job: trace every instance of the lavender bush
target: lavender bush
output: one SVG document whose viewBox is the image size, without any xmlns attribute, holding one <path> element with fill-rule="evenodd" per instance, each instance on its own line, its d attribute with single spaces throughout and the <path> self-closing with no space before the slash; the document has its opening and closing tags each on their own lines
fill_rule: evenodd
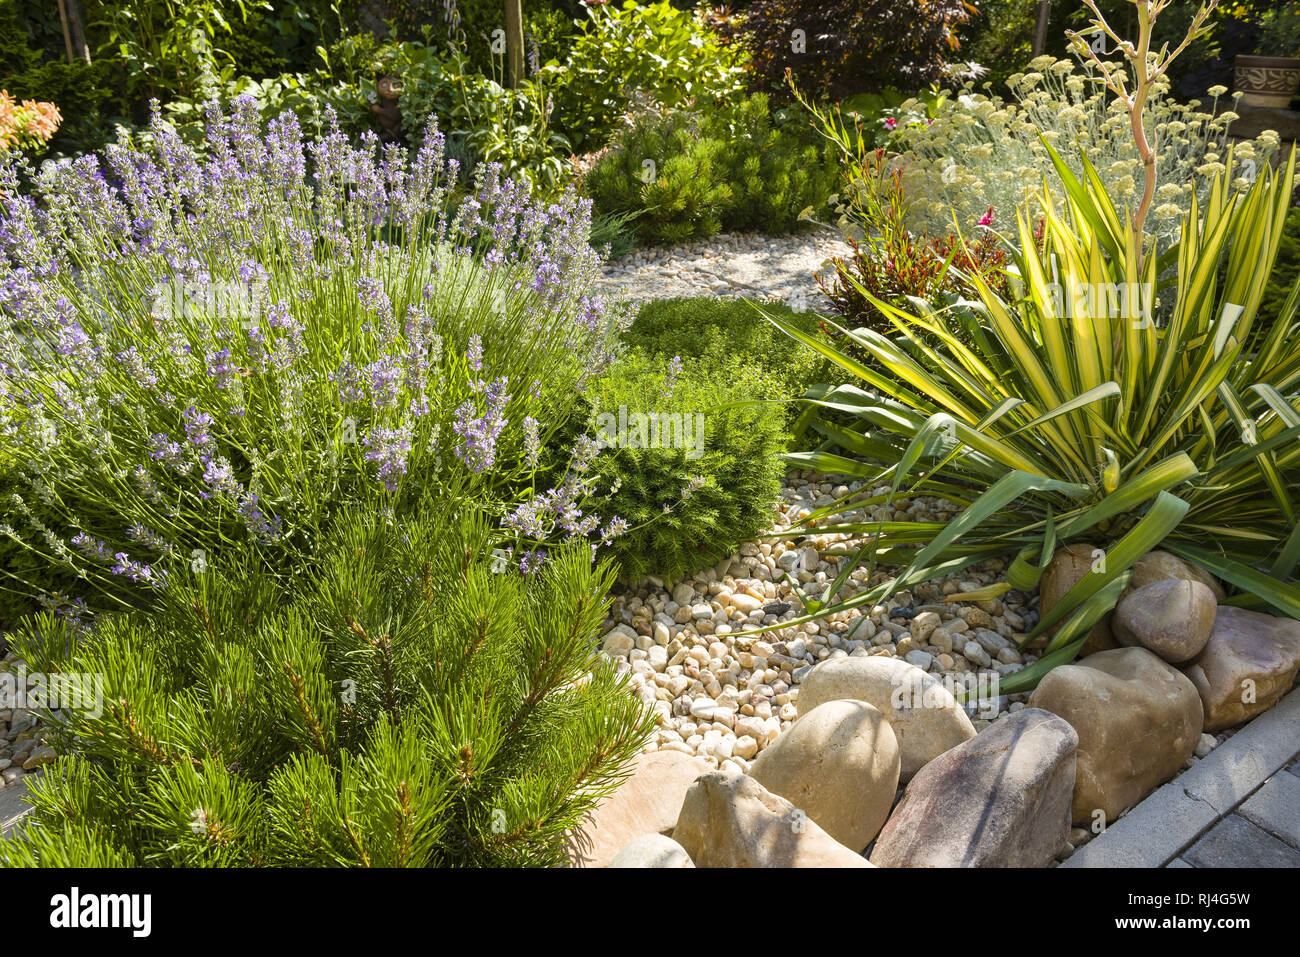
<svg viewBox="0 0 1300 957">
<path fill-rule="evenodd" d="M 602 535 L 583 515 L 575 497 L 588 456 L 580 447 L 571 468 L 554 439 L 573 432 L 585 378 L 603 368 L 617 320 L 591 291 L 599 260 L 588 244 L 590 203 L 569 193 L 547 204 L 530 201 L 527 188 L 484 166 L 467 194 L 456 192 L 456 161 L 444 158 L 442 135 L 431 125 L 416 156 L 367 138 L 351 144 L 330 116 L 328 134 L 308 143 L 291 113 L 260 127 L 253 101 L 244 98 L 227 114 L 209 107 L 205 144 L 191 149 L 156 114 L 146 148 L 118 147 L 34 171 L 12 158 L 0 173 L 0 421 L 10 493 L 0 507 L 0 531 L 29 550 L 51 574 L 73 574 L 117 601 L 131 602 L 180 574 L 198 574 L 225 549 L 259 549 L 286 570 L 309 551 L 331 514 L 345 502 L 396 511 L 429 494 L 472 502 L 504 516 L 532 496 L 551 536 Z M 9 582 L 8 587 L 40 592 L 42 581 Z M 556 490 L 543 493 L 549 468 Z M 525 564 L 538 561 L 531 541 Z"/>
</svg>

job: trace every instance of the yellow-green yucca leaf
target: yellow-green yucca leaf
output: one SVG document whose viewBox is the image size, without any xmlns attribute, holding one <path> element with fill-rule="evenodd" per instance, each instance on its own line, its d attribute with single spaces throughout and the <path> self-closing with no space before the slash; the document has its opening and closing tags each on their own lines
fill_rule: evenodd
<svg viewBox="0 0 1300 957">
<path fill-rule="evenodd" d="M 1177 244 L 1161 257 L 1142 245 L 1086 160 L 1078 178 L 1056 157 L 1061 192 L 1043 186 L 1040 223 L 1019 214 L 1011 257 L 1012 294 L 1003 298 L 978 274 L 961 276 L 976 296 L 937 303 L 883 301 L 859 285 L 858 290 L 894 330 L 835 328 L 853 344 L 854 356 L 771 315 L 769 320 L 858 378 L 860 385 L 808 390 L 816 448 L 790 455 L 791 464 L 863 479 L 872 505 L 890 506 L 898 496 L 943 498 L 961 510 L 950 522 L 868 522 L 850 514 L 868 502 L 849 497 L 809 519 L 821 533 L 866 537 L 857 561 L 899 565 L 897 578 L 846 599 L 844 569 L 817 603 L 817 617 L 875 604 L 904 588 L 994 555 L 1007 560 L 1007 584 L 1032 589 L 1060 543 L 1089 544 L 1105 555 L 1105 572 L 1086 576 L 1035 626 L 1034 637 L 1058 625 L 1049 655 L 1013 678 L 1026 683 L 1076 652 L 1087 629 L 1116 602 L 1132 563 L 1158 546 L 1199 562 L 1244 594 L 1237 599 L 1300 618 L 1295 572 L 1300 561 L 1300 327 L 1300 279 L 1278 314 L 1261 314 L 1264 289 L 1275 263 L 1296 171 L 1295 151 L 1279 169 L 1265 168 L 1245 193 L 1225 188 L 1233 160 L 1202 197 L 1194 196 Z"/>
</svg>

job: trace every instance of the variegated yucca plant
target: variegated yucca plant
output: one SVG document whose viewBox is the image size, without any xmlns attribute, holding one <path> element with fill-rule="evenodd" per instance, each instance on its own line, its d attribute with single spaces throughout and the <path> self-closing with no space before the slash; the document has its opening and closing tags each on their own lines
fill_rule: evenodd
<svg viewBox="0 0 1300 957">
<path fill-rule="evenodd" d="M 976 275 L 967 277 L 979 298 L 942 307 L 913 299 L 908 309 L 871 298 L 897 331 L 889 336 L 865 328 L 840 330 L 871 357 L 866 364 L 775 317 L 768 320 L 855 375 L 862 383 L 807 391 L 820 447 L 788 456 L 796 466 L 865 479 L 868 489 L 889 486 L 889 494 L 838 501 L 806 519 L 822 533 L 865 537 L 866 544 L 821 595 L 805 594 L 805 621 L 884 601 L 897 590 L 997 557 L 1009 560 L 1003 588 L 1032 589 L 1058 546 L 1079 541 L 1105 550 L 1104 571 L 1086 575 L 1033 627 L 1024 644 L 1056 628 L 1039 661 L 1001 682 L 1003 694 L 1030 689 L 1047 670 L 1076 656 L 1092 626 L 1116 604 L 1136 559 L 1157 546 L 1200 564 L 1239 591 L 1228 601 L 1300 618 L 1300 588 L 1294 577 L 1300 554 L 1300 335 L 1296 322 L 1300 280 L 1276 316 L 1258 312 L 1294 189 L 1295 152 L 1281 169 L 1265 171 L 1247 192 L 1232 191 L 1232 156 L 1206 196 L 1194 198 L 1177 246 L 1163 259 L 1141 249 L 1141 234 L 1118 212 L 1089 163 L 1081 180 L 1054 154 L 1062 189 L 1043 188 L 1041 223 L 1019 214 L 1014 294 L 1003 299 Z M 916 495 L 941 497 L 963 509 L 951 522 L 846 522 L 844 513 Z M 840 594 L 854 568 L 877 561 L 903 566 L 895 578 L 847 598 Z"/>
</svg>

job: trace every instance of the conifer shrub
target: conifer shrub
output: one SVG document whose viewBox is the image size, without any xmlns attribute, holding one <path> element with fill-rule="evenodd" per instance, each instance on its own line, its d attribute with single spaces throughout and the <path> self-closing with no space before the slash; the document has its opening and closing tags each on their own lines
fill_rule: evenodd
<svg viewBox="0 0 1300 957">
<path fill-rule="evenodd" d="M 800 115 L 772 110 L 765 95 L 759 94 L 734 103 L 697 110 L 670 110 L 640 114 L 587 174 L 586 185 L 599 213 L 639 213 L 632 225 L 641 242 L 671 244 L 727 231 L 761 230 L 768 234 L 790 233 L 802 228 L 801 212 L 826 205 L 839 174 L 822 141 Z"/>
<path fill-rule="evenodd" d="M 0 843 L 3 866 L 555 866 L 565 862 L 568 835 L 594 803 L 614 787 L 653 726 L 639 700 L 596 647 L 613 567 L 580 544 L 556 548 L 543 568 L 525 574 L 497 563 L 489 522 L 435 497 L 399 521 L 364 509 L 351 510 L 333 527 L 306 589 L 290 598 L 255 556 L 229 560 L 165 592 L 154 614 L 137 612 L 105 618 L 88 631 L 48 613 L 29 620 L 13 640 L 30 667 L 49 674 L 101 676 L 99 707 L 67 707 L 49 716 L 59 756 L 30 788 L 34 810 L 17 834 Z"/>
<path fill-rule="evenodd" d="M 767 528 L 780 487 L 786 420 L 781 404 L 762 402 L 752 383 L 765 372 L 759 364 L 736 356 L 722 365 L 710 358 L 668 360 L 637 350 L 624 354 L 592 388 L 596 441 L 605 446 L 592 465 L 605 525 L 619 517 L 627 526 L 609 548 L 621 567 L 620 578 L 633 582 L 652 574 L 675 580 L 715 563 Z"/>
</svg>

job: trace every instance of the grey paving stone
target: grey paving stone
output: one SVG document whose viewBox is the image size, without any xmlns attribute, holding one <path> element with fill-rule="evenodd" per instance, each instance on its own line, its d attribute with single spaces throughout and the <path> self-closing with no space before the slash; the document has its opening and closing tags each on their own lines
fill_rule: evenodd
<svg viewBox="0 0 1300 957">
<path fill-rule="evenodd" d="M 1237 813 L 1294 847 L 1300 848 L 1300 779 L 1290 774 L 1278 773 L 1271 778 L 1238 809 Z"/>
<path fill-rule="evenodd" d="M 0 791 L 0 831 L 7 836 L 14 825 L 31 810 L 31 806 L 26 802 L 27 787 L 25 782 L 21 781 L 15 785 L 11 785 Z"/>
<path fill-rule="evenodd" d="M 1300 692 L 1293 690 L 1277 705 L 1260 715 L 1176 780 L 1188 794 L 1211 805 L 1222 815 L 1229 812 L 1256 790 L 1263 781 L 1290 762 L 1295 756 L 1300 734 Z"/>
<path fill-rule="evenodd" d="M 1170 861 L 1199 834 L 1213 824 L 1220 816 L 1214 807 L 1185 793 L 1184 789 L 1175 781 L 1160 788 L 1102 833 L 1080 848 L 1063 863 L 1061 867 L 1162 867 Z"/>
<path fill-rule="evenodd" d="M 1300 852 L 1284 843 L 1244 818 L 1234 813 L 1224 818 L 1182 855 L 1192 866 L 1200 868 L 1250 867 L 1259 868 L 1300 868 Z"/>
<path fill-rule="evenodd" d="M 1182 857 L 1176 858 L 1167 865 L 1168 868 L 1191 868 L 1194 866 L 1186 861 Z"/>
</svg>

